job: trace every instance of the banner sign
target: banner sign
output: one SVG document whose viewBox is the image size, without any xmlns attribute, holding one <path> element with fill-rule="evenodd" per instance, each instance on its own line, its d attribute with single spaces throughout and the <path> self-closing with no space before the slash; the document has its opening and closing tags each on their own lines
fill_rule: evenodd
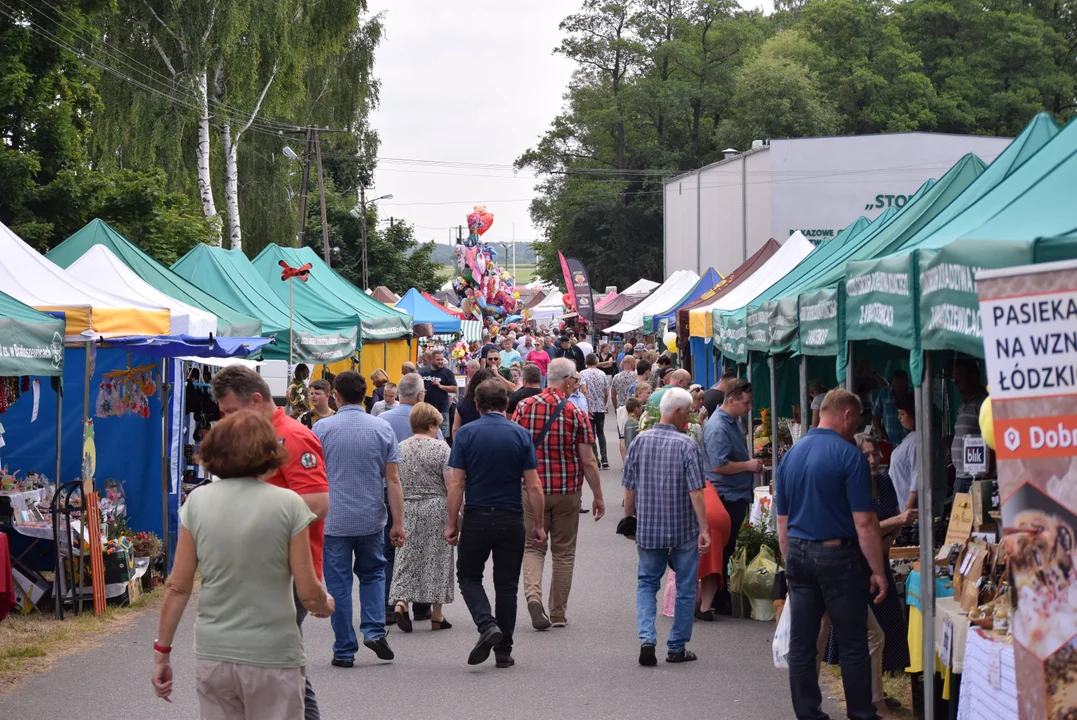
<svg viewBox="0 0 1077 720">
<path fill-rule="evenodd" d="M 573 311 L 578 310 L 578 306 L 571 274 L 566 258 L 559 250 L 558 255 L 566 287 L 565 293 L 568 298 L 570 307 Z"/>
<path fill-rule="evenodd" d="M 1077 529 L 1077 262 L 1070 261 L 979 272 L 976 276 L 998 465 L 1002 518 L 1010 553 L 1015 607 L 1013 620 L 1019 715 L 1022 720 L 1062 717 L 1071 709 L 1077 686 L 1071 667 L 1077 650 L 1077 616 L 1072 599 L 1077 595 L 1075 536 Z"/>
<path fill-rule="evenodd" d="M 594 305 L 592 291 L 588 273 L 583 263 L 577 258 L 561 258 L 570 273 L 566 277 L 566 282 L 570 284 L 577 311 L 580 317 L 590 323 L 594 321 Z"/>
</svg>

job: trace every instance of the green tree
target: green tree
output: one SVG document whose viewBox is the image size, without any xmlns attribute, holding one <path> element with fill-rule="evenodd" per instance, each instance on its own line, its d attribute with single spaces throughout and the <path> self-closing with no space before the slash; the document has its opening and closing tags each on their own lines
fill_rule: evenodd
<svg viewBox="0 0 1077 720">
<path fill-rule="evenodd" d="M 931 130 L 936 126 L 936 92 L 931 80 L 924 72 L 921 58 L 903 37 L 890 0 L 814 0 L 802 8 L 800 27 L 809 39 L 824 52 L 816 68 L 822 88 L 834 105 L 842 121 L 841 131 L 853 134 Z"/>
<path fill-rule="evenodd" d="M 768 52 L 771 45 L 769 41 L 755 57 L 740 68 L 735 75 L 729 111 L 717 130 L 717 145 L 745 149 L 756 139 L 830 135 L 838 130 L 839 118 L 820 89 L 816 76 L 803 64 L 793 59 Z"/>
<path fill-rule="evenodd" d="M 936 113 L 939 131 L 1016 135 L 1036 112 L 1047 109 L 1063 121 L 1072 115 L 1077 70 L 1073 50 L 1074 27 L 1055 22 L 1052 12 L 1047 17 L 1034 11 L 1035 5 L 1021 5 L 993 0 L 985 3 L 968 0 L 913 0 L 898 6 L 897 12 L 903 35 L 923 60 L 924 71 L 937 89 Z"/>
<path fill-rule="evenodd" d="M 90 165 L 88 146 L 93 132 L 92 121 L 102 102 L 97 87 L 100 77 L 97 69 L 84 63 L 69 49 L 80 43 L 83 31 L 100 21 L 110 6 L 106 2 L 61 1 L 50 5 L 47 14 L 38 3 L 18 3 L 0 15 L 0 117 L 5 141 L 0 147 L 0 220 L 39 251 L 50 249 L 97 216 L 111 223 L 160 260 L 168 263 L 195 243 L 212 237 L 212 228 L 201 217 L 186 195 L 169 192 L 162 171 L 143 173 L 130 170 L 101 170 Z"/>
</svg>

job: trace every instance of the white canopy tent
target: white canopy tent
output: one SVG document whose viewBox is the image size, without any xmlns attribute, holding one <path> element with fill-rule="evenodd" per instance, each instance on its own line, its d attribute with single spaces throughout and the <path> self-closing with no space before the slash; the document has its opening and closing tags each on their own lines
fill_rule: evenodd
<svg viewBox="0 0 1077 720">
<path fill-rule="evenodd" d="M 692 270 L 678 270 L 642 301 L 625 311 L 620 322 L 606 329 L 604 333 L 626 333 L 642 328 L 645 315 L 659 313 L 674 305 L 690 291 L 698 281 L 700 276 Z"/>
<path fill-rule="evenodd" d="M 565 312 L 563 302 L 563 298 L 564 294 L 556 289 L 552 289 L 541 302 L 530 311 L 532 319 L 538 322 L 546 322 L 557 319 Z"/>
<path fill-rule="evenodd" d="M 738 285 L 713 303 L 690 311 L 691 336 L 711 338 L 712 314 L 713 310 L 734 310 L 745 306 L 781 279 L 808 256 L 815 247 L 801 232 L 797 231 L 789 237 L 767 262 Z"/>
<path fill-rule="evenodd" d="M 121 289 L 105 290 L 99 281 L 87 282 L 72 275 L 41 255 L 0 222 L 0 254 L 4 259 L 0 266 L 0 291 L 38 310 L 64 312 L 67 324 L 66 335 L 74 341 L 96 336 L 160 335 L 169 333 L 168 311 L 159 305 L 125 292 Z"/>
<path fill-rule="evenodd" d="M 106 246 L 98 244 L 93 246 L 77 260 L 68 267 L 67 273 L 91 285 L 104 286 L 127 297 L 141 298 L 148 303 L 165 308 L 170 312 L 170 334 L 175 335 L 186 335 L 198 337 L 206 337 L 217 334 L 217 317 L 210 312 L 193 307 L 164 294 L 143 280 L 113 254 Z"/>
<path fill-rule="evenodd" d="M 650 293 L 660 286 L 660 283 L 645 279 L 640 279 L 628 287 L 621 291 L 621 295 L 646 295 Z"/>
</svg>

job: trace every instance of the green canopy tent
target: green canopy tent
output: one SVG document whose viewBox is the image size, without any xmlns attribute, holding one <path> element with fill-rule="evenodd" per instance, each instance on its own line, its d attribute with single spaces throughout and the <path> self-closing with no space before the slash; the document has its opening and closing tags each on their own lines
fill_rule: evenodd
<svg viewBox="0 0 1077 720">
<path fill-rule="evenodd" d="M 355 316 L 360 317 L 361 339 L 362 343 L 395 339 L 410 336 L 412 328 L 412 318 L 405 313 L 393 309 L 375 300 L 343 278 L 324 262 L 311 247 L 285 248 L 271 243 L 252 262 L 253 267 L 284 303 L 288 302 L 288 287 L 280 279 L 281 268 L 279 262 L 283 261 L 293 268 L 310 263 L 312 268 L 306 282 L 297 283 L 294 288 L 294 307 L 305 317 L 325 328 L 345 329 Z"/>
<path fill-rule="evenodd" d="M 851 341 L 876 340 L 908 351 L 913 384 L 918 385 L 921 379 L 923 350 L 955 350 L 982 357 L 982 338 L 973 273 L 978 269 L 1003 267 L 1071 257 L 1075 246 L 1064 238 L 1040 242 L 1037 238 L 1060 235 L 1077 226 L 1077 211 L 1067 193 L 1077 176 L 1077 126 L 1072 122 L 1036 152 L 1027 154 L 1035 142 L 1050 134 L 1050 125 L 1038 117 L 996 161 L 1002 167 L 992 178 L 1004 174 L 1000 182 L 970 201 L 958 199 L 965 208 L 932 232 L 921 231 L 892 254 L 875 259 L 848 263 L 844 295 L 846 338 Z"/>
<path fill-rule="evenodd" d="M 62 376 L 63 370 L 65 321 L 34 309 L 0 292 L 0 377 L 32 376 Z"/>
<path fill-rule="evenodd" d="M 66 269 L 85 254 L 91 247 L 99 244 L 105 246 L 122 262 L 141 278 L 159 291 L 179 301 L 207 311 L 218 317 L 217 331 L 219 336 L 244 337 L 259 337 L 262 333 L 262 324 L 260 320 L 236 311 L 207 292 L 156 261 L 103 221 L 95 219 L 48 253 L 46 257 L 59 266 Z"/>
<path fill-rule="evenodd" d="M 262 349 L 262 357 L 268 360 L 286 360 L 291 362 L 328 363 L 352 357 L 358 346 L 359 316 L 354 314 L 347 327 L 325 328 L 307 318 L 297 309 L 290 315 L 289 303 L 279 297 L 240 250 L 231 250 L 199 244 L 171 268 L 181 276 L 203 288 L 229 305 L 262 320 L 262 337 L 277 336 L 278 342 Z M 278 277 L 276 282 L 284 284 Z"/>
</svg>

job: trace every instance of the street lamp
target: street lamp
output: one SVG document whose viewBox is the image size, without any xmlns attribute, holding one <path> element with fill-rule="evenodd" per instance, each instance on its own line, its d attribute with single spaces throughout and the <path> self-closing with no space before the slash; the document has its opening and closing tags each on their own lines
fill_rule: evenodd
<svg viewBox="0 0 1077 720">
<path fill-rule="evenodd" d="M 297 247 L 301 248 L 304 246 L 306 227 L 307 201 L 309 177 L 309 165 L 302 160 L 290 147 L 285 146 L 282 151 L 287 158 L 293 161 L 300 163 L 302 169 L 301 178 L 300 206 L 299 215 L 299 225 L 297 237 Z"/>
<path fill-rule="evenodd" d="M 363 287 L 364 291 L 369 291 L 368 274 L 367 239 L 366 216 L 367 201 L 365 199 L 365 188 L 360 188 L 360 202 L 359 211 L 353 208 L 350 212 L 350 215 L 360 221 L 360 226 L 362 255 Z M 369 201 L 372 204 L 382 200 L 393 200 L 393 194 L 387 194 Z"/>
</svg>

